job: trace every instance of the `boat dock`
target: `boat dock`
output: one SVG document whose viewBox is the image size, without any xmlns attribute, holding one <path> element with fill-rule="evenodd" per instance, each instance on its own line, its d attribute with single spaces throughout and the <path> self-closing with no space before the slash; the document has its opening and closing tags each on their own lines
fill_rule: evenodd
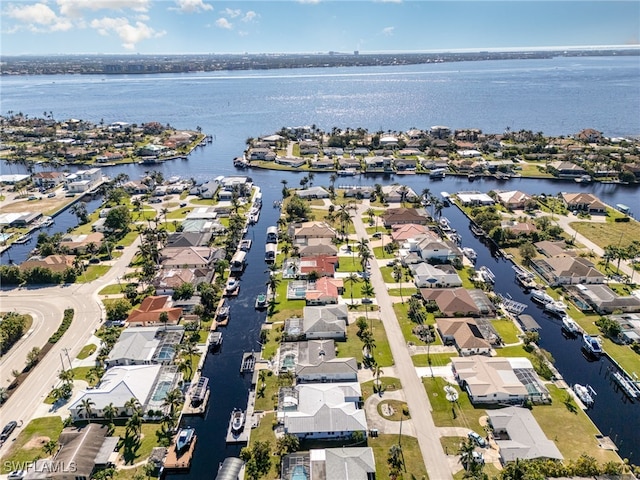
<svg viewBox="0 0 640 480">
<path fill-rule="evenodd" d="M 232 416 L 230 419 L 226 436 L 226 443 L 229 444 L 248 443 L 250 437 L 250 433 L 253 428 L 257 427 L 258 423 L 257 418 L 254 418 L 255 394 L 255 390 L 250 390 L 247 401 L 247 406 L 245 412 L 244 426 L 241 432 L 237 435 L 232 432 Z"/>
<path fill-rule="evenodd" d="M 183 416 L 198 415 L 203 415 L 206 410 L 210 396 L 210 390 L 208 386 L 208 378 L 200 376 L 196 379 L 194 377 L 195 384 L 194 382 L 185 396 L 184 406 L 181 413 Z"/>
<path fill-rule="evenodd" d="M 197 440 L 197 436 L 194 435 L 193 439 L 189 445 L 189 449 L 178 455 L 175 442 L 177 438 L 175 438 L 172 444 L 168 449 L 166 456 L 163 463 L 164 471 L 169 471 L 188 470 L 190 467 Z"/>
<path fill-rule="evenodd" d="M 640 392 L 635 384 L 623 374 L 617 371 L 612 374 L 612 377 L 615 382 L 631 400 L 636 400 L 640 396 Z"/>
<path fill-rule="evenodd" d="M 240 370 L 241 373 L 253 372 L 257 361 L 260 355 L 260 352 L 256 352 L 252 351 L 253 352 L 244 352 L 242 358 Z"/>
</svg>

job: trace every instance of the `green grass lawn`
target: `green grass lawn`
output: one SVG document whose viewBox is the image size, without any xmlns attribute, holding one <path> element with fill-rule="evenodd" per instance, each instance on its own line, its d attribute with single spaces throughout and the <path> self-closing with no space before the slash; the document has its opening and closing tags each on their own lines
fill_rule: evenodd
<svg viewBox="0 0 640 480">
<path fill-rule="evenodd" d="M 108 272 L 111 267 L 107 265 L 90 265 L 85 272 L 76 278 L 76 283 L 88 283 L 102 276 Z"/>
<path fill-rule="evenodd" d="M 259 426 L 251 431 L 249 446 L 250 448 L 256 441 L 269 442 L 273 454 L 271 457 L 271 467 L 268 473 L 260 478 L 264 480 L 277 480 L 280 476 L 275 465 L 278 463 L 278 459 L 275 455 L 276 438 L 272 428 L 276 417 L 275 413 L 267 413 L 261 420 Z"/>
<path fill-rule="evenodd" d="M 363 297 L 362 290 L 365 284 L 363 279 L 359 277 L 358 281 L 353 282 L 345 280 L 343 283 L 344 284 L 344 288 L 342 296 L 345 300 L 358 299 Z"/>
<path fill-rule="evenodd" d="M 406 470 L 400 478 L 407 480 L 414 478 L 419 479 L 427 479 L 428 477 L 417 439 L 413 437 L 403 435 L 401 439 L 401 443 L 404 460 Z M 376 465 L 376 478 L 385 479 L 390 478 L 389 471 L 389 467 L 387 463 L 388 453 L 391 446 L 397 444 L 399 439 L 398 435 L 392 434 L 381 434 L 377 437 L 367 439 L 367 445 L 373 449 Z"/>
<path fill-rule="evenodd" d="M 126 464 L 131 465 L 144 460 L 149 457 L 153 448 L 159 445 L 156 433 L 160 428 L 160 424 L 156 423 L 142 423 L 141 438 L 137 443 L 132 442 L 128 445 L 125 444 L 125 433 L 126 427 L 123 425 L 117 425 L 114 430 L 113 436 L 117 436 L 121 437 L 118 447 L 120 453 L 122 454 Z"/>
<path fill-rule="evenodd" d="M 408 315 L 408 302 L 403 303 L 394 303 L 393 307 L 404 337 L 407 342 L 412 342 L 416 345 L 427 345 L 424 341 L 419 338 L 413 333 L 413 328 L 418 325 L 410 319 Z M 425 312 L 426 318 L 425 324 L 435 324 L 434 314 Z M 442 343 L 439 335 L 436 335 L 435 341 L 430 345 L 441 345 Z"/>
<path fill-rule="evenodd" d="M 392 288 L 387 291 L 390 296 L 401 297 L 406 302 L 411 295 L 418 293 L 418 289 L 411 283 L 403 283 L 401 288 Z"/>
<path fill-rule="evenodd" d="M 524 163 L 522 162 L 518 164 L 522 169 L 518 172 L 524 177 L 536 177 L 549 178 L 553 176 L 549 173 L 541 171 L 540 168 L 544 169 L 544 163 L 537 164 L 533 163 Z"/>
<path fill-rule="evenodd" d="M 479 422 L 480 417 L 486 415 L 485 408 L 474 408 L 469 399 L 468 395 L 464 392 L 456 385 L 452 385 L 459 393 L 459 400 L 453 405 L 445 398 L 444 386 L 448 384 L 444 379 L 437 377 L 433 378 L 423 377 L 422 380 L 432 407 L 432 415 L 435 425 L 441 427 L 462 427 L 471 429 L 484 436 L 485 432 Z"/>
<path fill-rule="evenodd" d="M 467 289 L 471 289 L 476 288 L 470 278 L 473 274 L 474 270 L 472 267 L 466 267 L 456 271 L 461 279 L 462 281 L 462 286 Z"/>
<path fill-rule="evenodd" d="M 393 359 L 388 342 L 382 321 L 375 319 L 370 319 L 372 326 L 376 346 L 374 350 L 374 357 L 380 367 L 384 367 L 393 365 Z M 358 362 L 362 362 L 363 358 L 362 350 L 363 346 L 362 342 L 356 334 L 358 329 L 355 322 L 347 327 L 347 342 L 337 342 L 336 345 L 338 352 L 337 356 L 342 358 L 349 357 L 355 357 Z"/>
<path fill-rule="evenodd" d="M 519 332 L 517 327 L 511 320 L 507 319 L 495 319 L 491 321 L 493 326 L 505 344 L 517 343 L 519 340 L 517 336 Z"/>
<path fill-rule="evenodd" d="M 394 377 L 390 377 L 384 376 L 384 372 L 385 371 L 381 372 L 380 381 L 383 391 L 394 391 L 402 388 L 401 384 L 400 379 Z M 374 380 L 370 380 L 361 384 L 362 397 L 364 401 L 365 400 L 374 394 Z"/>
<path fill-rule="evenodd" d="M 383 281 L 386 283 L 395 283 L 395 279 L 393 277 L 393 267 L 383 266 L 379 268 L 382 275 Z"/>
<path fill-rule="evenodd" d="M 632 373 L 640 374 L 640 356 L 627 345 L 621 345 L 615 343 L 605 336 L 601 335 L 600 337 L 603 341 L 603 349 L 616 360 L 627 373 L 631 375 Z"/>
<path fill-rule="evenodd" d="M 419 367 L 425 367 L 429 366 L 429 358 L 431 361 L 431 365 L 435 367 L 440 366 L 445 366 L 449 364 L 452 357 L 457 357 L 458 355 L 452 352 L 453 353 L 421 354 L 411 356 L 414 366 Z"/>
<path fill-rule="evenodd" d="M 86 366 L 82 366 L 84 367 L 77 367 L 73 368 L 74 380 L 79 380 L 87 382 L 89 382 L 86 376 L 91 369 L 93 367 Z M 95 385 L 95 383 L 97 383 L 97 379 L 95 382 L 89 385 Z"/>
<path fill-rule="evenodd" d="M 188 213 L 190 213 L 193 207 L 184 207 L 170 212 L 166 215 L 167 220 L 181 219 L 184 219 Z"/>
<path fill-rule="evenodd" d="M 598 445 L 594 435 L 598 434 L 598 430 L 581 408 L 570 409 L 565 404 L 566 392 L 552 385 L 547 385 L 553 401 L 550 405 L 537 405 L 533 407 L 532 413 L 548 438 L 554 441 L 565 458 L 565 461 L 578 458 L 583 453 L 592 456 L 601 463 L 609 461 L 620 461 L 618 455 L 614 452 L 602 449 Z"/>
<path fill-rule="evenodd" d="M 372 250 L 374 255 L 376 259 L 388 259 L 390 260 L 396 258 L 394 254 L 387 253 L 384 249 L 382 245 L 378 247 L 374 247 Z"/>
<path fill-rule="evenodd" d="M 337 271 L 338 272 L 359 272 L 363 271 L 360 258 L 356 253 L 350 257 L 340 257 L 339 265 Z"/>
<path fill-rule="evenodd" d="M 96 351 L 97 347 L 95 344 L 87 344 L 89 345 L 85 345 L 79 353 L 76 358 L 80 359 L 84 359 L 88 357 Z"/>
<path fill-rule="evenodd" d="M 126 285 L 127 284 L 112 284 L 106 286 L 102 289 L 99 291 L 99 295 L 106 295 L 119 294 L 124 292 Z"/>
<path fill-rule="evenodd" d="M 630 244 L 632 240 L 640 238 L 640 223 L 636 221 L 632 220 L 630 222 L 624 223 L 621 222 L 617 223 L 570 222 L 569 226 L 602 248 L 611 245 L 626 247 Z"/>
<path fill-rule="evenodd" d="M 270 359 L 274 357 L 279 347 L 280 343 L 280 339 L 282 332 L 282 325 L 278 325 L 270 329 L 265 330 L 267 333 L 267 341 L 263 344 L 262 353 L 262 358 L 266 359 Z"/>
<path fill-rule="evenodd" d="M 19 434 L 14 442 L 12 442 L 7 453 L 3 457 L 0 472 L 7 473 L 15 469 L 12 467 L 20 463 L 29 462 L 46 455 L 41 447 L 49 440 L 57 440 L 63 428 L 62 418 L 58 416 L 35 418 L 25 426 Z M 40 439 L 35 445 L 27 445 L 30 441 L 34 441 Z"/>
<path fill-rule="evenodd" d="M 258 378 L 256 389 L 255 411 L 269 411 L 277 409 L 279 387 L 278 382 L 278 377 L 275 373 L 267 376 L 265 380 L 265 388 L 261 389 L 262 383 Z"/>
<path fill-rule="evenodd" d="M 281 281 L 276 290 L 276 301 L 274 311 L 268 311 L 269 314 L 268 321 L 272 322 L 283 321 L 293 316 L 303 317 L 302 316 L 303 309 L 305 305 L 305 300 L 287 300 L 287 289 L 288 281 Z"/>
</svg>

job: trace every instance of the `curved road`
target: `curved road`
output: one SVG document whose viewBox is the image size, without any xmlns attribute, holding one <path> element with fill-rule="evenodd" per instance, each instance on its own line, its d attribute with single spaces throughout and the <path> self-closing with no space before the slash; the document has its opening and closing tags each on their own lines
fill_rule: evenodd
<svg viewBox="0 0 640 480">
<path fill-rule="evenodd" d="M 380 317 L 383 323 L 395 363 L 395 370 L 400 379 L 415 429 L 417 438 L 428 475 L 431 479 L 444 480 L 453 479 L 449 463 L 441 445 L 439 432 L 434 423 L 430 413 L 432 409 L 423 384 L 416 372 L 405 340 L 393 309 L 393 302 L 387 291 L 387 287 L 378 268 L 372 268 L 371 273 L 371 283 L 375 290 L 377 301 L 380 308 Z M 357 237 L 365 239 L 369 238 L 362 218 L 370 203 L 366 201 L 359 205 L 352 218 Z"/>
<path fill-rule="evenodd" d="M 30 421 L 39 406 L 55 384 L 61 368 L 60 357 L 64 351 L 65 365 L 67 352 L 72 361 L 104 319 L 104 309 L 97 294 L 104 286 L 113 282 L 124 274 L 135 254 L 140 241 L 138 237 L 131 246 L 122 251 L 122 256 L 114 261 L 110 269 L 104 276 L 90 283 L 47 287 L 4 290 L 0 293 L 0 311 L 15 311 L 34 315 L 33 331 L 17 345 L 15 351 L 10 352 L 0 363 L 0 385 L 7 386 L 7 378 L 11 379 L 11 371 L 15 369 L 22 370 L 25 365 L 27 353 L 35 346 L 42 348 L 50 336 L 60 325 L 64 310 L 68 308 L 74 308 L 74 318 L 70 328 L 49 352 L 43 360 L 36 365 L 31 373 L 0 409 L 0 426 L 12 420 L 22 420 L 25 425 Z M 11 443 L 9 439 L 0 449 L 1 455 Z M 11 439 L 19 433 L 17 428 Z"/>
</svg>

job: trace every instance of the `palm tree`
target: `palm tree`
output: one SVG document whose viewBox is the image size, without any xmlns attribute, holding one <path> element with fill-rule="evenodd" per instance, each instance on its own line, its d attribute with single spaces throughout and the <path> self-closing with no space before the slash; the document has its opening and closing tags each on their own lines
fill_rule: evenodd
<svg viewBox="0 0 640 480">
<path fill-rule="evenodd" d="M 168 391 L 165 396 L 163 400 L 162 407 L 169 408 L 169 413 L 172 417 L 183 401 L 183 396 L 181 391 L 179 388 L 175 388 L 175 389 Z"/>
<path fill-rule="evenodd" d="M 363 354 L 365 358 L 369 360 L 370 363 L 373 363 L 374 357 L 373 351 L 376 347 L 376 342 L 371 331 L 366 331 L 362 333 L 361 339 L 363 343 Z"/>
<path fill-rule="evenodd" d="M 281 282 L 281 279 L 279 278 L 272 272 L 269 277 L 269 278 L 266 283 L 267 288 L 272 292 L 274 299 L 275 297 L 277 288 Z"/>
<path fill-rule="evenodd" d="M 124 405 L 125 409 L 129 412 L 133 413 L 141 411 L 141 406 L 139 401 L 134 397 L 131 397 Z"/>
<path fill-rule="evenodd" d="M 402 303 L 404 303 L 403 297 L 402 294 L 402 283 L 401 283 L 403 276 L 402 267 L 398 264 L 396 263 L 393 268 L 393 272 L 392 273 L 393 277 L 397 284 L 398 283 L 399 283 L 400 293 Z"/>
<path fill-rule="evenodd" d="M 387 462 L 389 466 L 391 479 L 397 478 L 400 474 L 404 464 L 402 448 L 399 444 L 395 444 L 390 447 L 388 454 Z"/>
<path fill-rule="evenodd" d="M 118 409 L 112 404 L 114 403 L 109 403 L 108 405 L 103 408 L 103 415 L 104 417 L 107 421 L 110 426 L 114 425 L 113 424 L 114 419 L 116 418 L 118 414 Z"/>
<path fill-rule="evenodd" d="M 375 291 L 373 287 L 369 281 L 365 280 L 364 286 L 362 287 L 361 292 L 363 296 L 363 297 L 368 299 L 375 296 Z M 369 302 L 363 302 L 365 305 L 365 315 L 368 321 L 368 308 Z"/>
<path fill-rule="evenodd" d="M 374 209 L 370 207 L 365 212 L 369 219 L 369 224 L 373 224 L 373 219 L 375 216 L 375 211 Z"/>
<path fill-rule="evenodd" d="M 45 453 L 49 456 L 50 456 L 56 451 L 57 445 L 57 441 L 53 440 L 50 440 L 44 444 L 43 449 Z"/>
<path fill-rule="evenodd" d="M 80 410 L 83 412 L 86 417 L 88 421 L 88 423 L 91 423 L 91 418 L 95 404 L 89 397 L 87 397 L 81 401 Z"/>
<path fill-rule="evenodd" d="M 73 383 L 74 375 L 74 374 L 73 370 L 69 369 L 70 370 L 62 370 L 59 374 L 58 378 L 66 384 L 70 384 Z"/>
<path fill-rule="evenodd" d="M 351 303 L 352 307 L 354 304 L 353 295 L 354 285 L 360 281 L 360 278 L 355 273 L 351 272 L 348 276 L 344 278 L 344 282 L 346 283 L 347 282 L 351 284 L 350 293 Z"/>
<path fill-rule="evenodd" d="M 191 365 L 193 365 L 193 357 L 194 355 L 200 353 L 195 345 L 195 344 L 189 342 L 187 343 L 182 345 L 181 348 L 184 354 L 189 356 L 190 362 L 191 360 Z M 190 379 L 192 375 L 189 375 L 188 379 Z"/>
<path fill-rule="evenodd" d="M 460 444 L 458 451 L 458 453 L 460 456 L 460 461 L 463 465 L 466 471 L 477 471 L 480 465 L 474 461 L 473 457 L 473 453 L 475 450 L 475 442 L 469 438 Z"/>
</svg>

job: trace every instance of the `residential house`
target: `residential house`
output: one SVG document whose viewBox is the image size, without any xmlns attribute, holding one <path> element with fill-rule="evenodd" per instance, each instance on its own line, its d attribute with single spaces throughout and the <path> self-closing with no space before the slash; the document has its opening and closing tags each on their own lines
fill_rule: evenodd
<svg viewBox="0 0 640 480">
<path fill-rule="evenodd" d="M 107 368 L 115 366 L 134 365 L 170 364 L 174 359 L 178 346 L 184 336 L 184 328 L 179 325 L 167 325 L 165 326 L 139 327 L 130 327 L 123 330 L 106 359 L 105 364 Z"/>
<path fill-rule="evenodd" d="M 619 337 L 624 343 L 629 344 L 636 342 L 640 343 L 640 314 L 629 313 L 609 315 L 610 320 L 617 322 L 620 327 L 620 332 Z"/>
<path fill-rule="evenodd" d="M 93 404 L 91 411 L 91 418 L 104 418 L 104 408 L 111 404 L 117 411 L 117 418 L 131 416 L 133 412 L 127 405 L 134 398 L 141 406 L 144 413 L 150 410 L 167 412 L 168 408 L 163 405 L 164 399 L 164 393 L 176 387 L 181 376 L 174 365 L 166 365 L 153 364 L 151 365 L 140 365 L 118 366 L 108 369 L 96 387 L 80 391 L 76 398 L 69 404 L 69 413 L 74 421 L 87 420 L 87 414 L 83 405 L 83 400 L 90 400 Z"/>
<path fill-rule="evenodd" d="M 183 231 L 181 232 L 170 233 L 167 238 L 166 247 L 182 247 L 180 248 L 193 247 L 206 246 L 211 242 L 212 232 L 187 232 Z"/>
<path fill-rule="evenodd" d="M 302 332 L 305 336 L 307 340 L 320 339 L 325 339 L 344 340 L 346 337 L 346 328 L 348 320 L 347 305 L 328 305 L 326 306 L 310 306 L 304 307 L 303 313 Z"/>
<path fill-rule="evenodd" d="M 326 157 L 324 158 L 310 159 L 310 165 L 312 169 L 328 170 L 332 169 L 336 166 L 334 160 L 330 157 Z"/>
<path fill-rule="evenodd" d="M 128 193 L 133 195 L 134 194 L 146 194 L 150 192 L 150 187 L 144 183 L 136 180 L 132 180 L 127 182 L 123 185 L 123 189 Z"/>
<path fill-rule="evenodd" d="M 415 285 L 419 288 L 434 288 L 455 287 L 462 286 L 462 281 L 454 268 L 450 265 L 432 265 L 424 262 L 422 263 L 410 265 L 413 275 Z"/>
<path fill-rule="evenodd" d="M 169 296 L 149 296 L 143 300 L 140 306 L 132 311 L 126 320 L 128 325 L 139 324 L 143 326 L 161 324 L 160 319 L 160 315 L 165 311 L 168 316 L 168 321 L 165 323 L 169 325 L 177 324 L 182 314 L 182 309 L 172 307 L 171 301 Z"/>
<path fill-rule="evenodd" d="M 469 316 L 476 317 L 482 314 L 490 314 L 490 302 L 483 293 L 484 299 L 480 300 L 473 297 L 483 292 L 476 290 L 471 291 L 461 287 L 451 289 L 431 288 L 421 288 L 420 290 L 423 300 L 430 302 L 435 302 L 442 314 L 449 317 L 458 316 Z"/>
<path fill-rule="evenodd" d="M 45 172 L 37 172 L 32 175 L 32 178 L 35 186 L 45 188 L 47 189 L 54 188 L 64 181 L 65 177 L 65 173 L 54 171 L 49 171 Z"/>
<path fill-rule="evenodd" d="M 334 240 L 337 235 L 336 230 L 324 222 L 314 221 L 312 222 L 307 222 L 300 224 L 295 224 L 290 227 L 289 235 L 294 239 L 294 243 L 298 245 L 306 245 L 309 239 L 313 239 L 320 238 Z"/>
<path fill-rule="evenodd" d="M 502 205 L 511 210 L 524 209 L 526 204 L 532 201 L 533 197 L 527 193 L 516 190 L 511 191 L 497 192 L 498 199 Z"/>
<path fill-rule="evenodd" d="M 460 202 L 464 206 L 489 206 L 495 204 L 495 200 L 486 193 L 474 192 L 459 192 L 457 196 Z"/>
<path fill-rule="evenodd" d="M 321 277 L 315 281 L 315 283 L 309 285 L 306 291 L 305 299 L 307 305 L 320 305 L 337 304 L 339 297 L 343 292 L 343 278 Z"/>
<path fill-rule="evenodd" d="M 600 285 L 576 285 L 572 290 L 599 314 L 610 314 L 614 312 L 619 313 L 640 312 L 640 297 L 633 295 L 623 296 L 619 295 L 606 285 L 598 284 Z"/>
<path fill-rule="evenodd" d="M 542 381 L 535 372 L 532 363 L 525 357 L 489 357 L 481 355 L 474 355 L 463 357 L 451 357 L 453 374 L 460 385 L 467 392 L 472 403 L 506 404 L 520 404 L 528 400 L 538 403 L 548 400 L 549 394 Z"/>
<path fill-rule="evenodd" d="M 581 130 L 576 136 L 576 140 L 577 139 L 584 142 L 591 143 L 599 143 L 603 142 L 605 138 L 601 132 L 590 128 Z"/>
<path fill-rule="evenodd" d="M 320 339 L 318 340 L 312 340 L 292 342 L 282 342 L 278 350 L 278 368 L 280 372 L 295 372 L 298 366 L 314 366 L 324 362 L 335 358 L 336 350 L 335 344 L 333 339 Z"/>
<path fill-rule="evenodd" d="M 578 178 L 582 176 L 587 174 L 587 171 L 583 168 L 579 166 L 574 163 L 567 161 L 559 161 L 549 164 L 549 170 L 555 174 L 559 178 Z"/>
<path fill-rule="evenodd" d="M 71 253 L 78 254 L 83 254 L 87 252 L 87 248 L 91 249 L 90 245 L 92 244 L 96 252 L 101 247 L 104 239 L 103 233 L 93 232 L 95 233 L 75 235 L 68 234 L 63 236 L 60 242 L 60 246 Z"/>
<path fill-rule="evenodd" d="M 361 401 L 361 391 L 359 382 L 348 383 L 308 383 L 280 389 L 277 416 L 278 421 L 283 427 L 285 433 L 297 436 L 300 439 L 334 439 L 349 438 L 356 432 L 360 432 L 365 435 L 368 429 L 364 410 L 358 407 Z"/>
<path fill-rule="evenodd" d="M 383 223 L 386 228 L 390 228 L 395 225 L 406 224 L 411 224 L 426 225 L 430 220 L 429 215 L 423 210 L 419 211 L 414 208 L 407 208 L 402 207 L 398 208 L 388 208 L 382 217 Z"/>
<path fill-rule="evenodd" d="M 358 382 L 358 365 L 357 360 L 352 357 L 347 358 L 337 358 L 327 359 L 316 364 L 300 364 L 295 367 L 296 383 L 313 383 L 318 382 L 325 383 L 348 382 Z"/>
<path fill-rule="evenodd" d="M 585 258 L 580 257 L 560 256 L 533 260 L 531 266 L 538 273 L 552 286 L 562 285 L 583 284 L 601 284 L 605 282 L 606 277 L 603 273 L 596 269 L 593 263 Z"/>
<path fill-rule="evenodd" d="M 223 256 L 223 250 L 210 247 L 167 247 L 161 250 L 161 260 L 162 268 L 168 269 L 183 268 L 200 268 L 204 269 L 208 268 Z"/>
<path fill-rule="evenodd" d="M 313 272 L 319 276 L 324 276 L 333 277 L 339 263 L 338 256 L 334 255 L 320 255 L 316 256 L 309 256 L 300 258 L 298 266 L 298 275 L 302 277 L 306 277 Z"/>
<path fill-rule="evenodd" d="M 439 238 L 436 234 L 430 231 L 425 225 L 408 223 L 410 224 L 401 224 L 393 225 L 391 236 L 394 242 L 401 244 L 406 241 L 424 235 L 431 235 L 434 240 Z"/>
<path fill-rule="evenodd" d="M 375 188 L 371 186 L 347 186 L 343 187 L 343 195 L 345 198 L 349 198 L 366 199 L 371 198 L 375 191 Z"/>
<path fill-rule="evenodd" d="M 492 430 L 493 437 L 499 449 L 501 463 L 505 464 L 512 461 L 542 459 L 563 460 L 563 456 L 554 442 L 546 436 L 530 410 L 522 407 L 508 407 L 495 410 L 487 410 L 489 424 Z"/>
<path fill-rule="evenodd" d="M 376 468 L 372 447 L 339 447 L 341 448 L 313 449 L 307 452 L 296 452 L 284 456 L 281 463 L 281 472 L 280 479 L 285 480 L 299 480 L 303 478 L 313 480 L 371 480 L 375 478 Z"/>
<path fill-rule="evenodd" d="M 360 171 L 361 167 L 361 163 L 359 159 L 354 157 L 348 158 L 338 158 L 338 165 L 339 169 L 344 170 L 351 170 Z M 367 150 L 364 154 L 365 155 L 369 154 Z"/>
<path fill-rule="evenodd" d="M 377 171 L 382 172 L 391 167 L 391 158 L 387 157 L 379 156 L 375 156 L 371 157 L 364 157 L 365 170 L 368 172 L 372 172 Z"/>
<path fill-rule="evenodd" d="M 248 160 L 255 160 L 274 161 L 276 158 L 276 153 L 269 148 L 250 148 L 249 153 Z"/>
<path fill-rule="evenodd" d="M 154 286 L 156 295 L 173 295 L 176 289 L 187 283 L 191 284 L 195 287 L 201 283 L 206 282 L 210 282 L 214 272 L 210 269 L 190 268 L 170 268 L 159 270 L 151 283 Z"/>
<path fill-rule="evenodd" d="M 75 256 L 71 255 L 50 255 L 45 257 L 39 256 L 35 256 L 31 257 L 19 265 L 21 271 L 29 270 L 35 268 L 45 268 L 57 273 L 61 273 L 68 269 L 74 267 Z"/>
<path fill-rule="evenodd" d="M 295 195 L 301 198 L 306 199 L 324 199 L 330 197 L 330 193 L 324 188 L 320 186 L 312 186 L 312 187 L 305 189 L 295 191 Z"/>
<path fill-rule="evenodd" d="M 454 344 L 461 356 L 476 355 L 490 355 L 491 351 L 491 343 L 485 339 L 476 321 L 471 318 L 438 318 L 436 322 L 438 330 L 442 339 L 444 344 Z"/>
<path fill-rule="evenodd" d="M 298 255 L 301 257 L 332 256 L 337 255 L 338 251 L 337 247 L 334 244 L 332 239 L 318 238 L 308 238 L 306 244 L 299 245 L 294 243 L 294 248 L 298 248 Z"/>
<path fill-rule="evenodd" d="M 530 235 L 537 231 L 536 225 L 532 222 L 521 222 L 514 220 L 506 220 L 501 223 L 501 229 L 509 231 L 517 235 Z"/>
<path fill-rule="evenodd" d="M 606 213 L 606 205 L 593 194 L 580 192 L 581 193 L 566 193 L 562 192 L 562 201 L 569 210 L 576 210 L 589 213 L 590 214 L 599 214 Z"/>
<path fill-rule="evenodd" d="M 438 139 L 446 139 L 450 137 L 451 135 L 451 130 L 449 127 L 443 126 L 432 126 L 429 132 L 432 137 Z"/>
<path fill-rule="evenodd" d="M 452 262 L 457 258 L 462 259 L 462 253 L 458 246 L 448 240 L 433 239 L 433 234 L 428 234 L 417 237 L 403 245 L 403 249 L 407 245 L 410 252 L 416 252 L 422 260 L 432 262 L 443 263 Z"/>
<path fill-rule="evenodd" d="M 417 200 L 418 196 L 412 188 L 402 185 L 395 184 L 393 185 L 386 185 L 382 186 L 382 190 L 384 197 L 386 201 L 391 203 L 410 202 Z"/>
<path fill-rule="evenodd" d="M 115 466 L 118 457 L 117 448 L 120 438 L 108 436 L 108 426 L 95 423 L 89 423 L 81 427 L 68 427 L 63 429 L 57 440 L 58 447 L 54 457 L 38 460 L 29 467 L 24 477 L 25 480 L 79 480 L 92 478 L 97 469 Z"/>
<path fill-rule="evenodd" d="M 576 256 L 576 252 L 573 250 L 567 248 L 568 246 L 565 241 L 548 241 L 547 240 L 543 241 L 537 242 L 533 245 L 536 247 L 537 251 L 547 257 L 568 256 Z"/>
</svg>

